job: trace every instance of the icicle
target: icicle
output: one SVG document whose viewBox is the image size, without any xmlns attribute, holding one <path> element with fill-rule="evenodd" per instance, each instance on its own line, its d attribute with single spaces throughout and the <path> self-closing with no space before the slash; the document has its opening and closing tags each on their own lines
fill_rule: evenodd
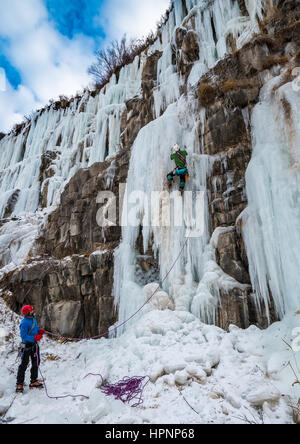
<svg viewBox="0 0 300 444">
<path fill-rule="evenodd" d="M 193 89 L 202 76 L 228 52 L 227 37 L 231 34 L 237 41 L 238 47 L 249 39 L 257 28 L 257 19 L 262 17 L 262 1 L 246 0 L 249 16 L 243 18 L 237 0 L 185 0 L 188 16 L 184 17 L 183 0 L 176 0 L 167 22 L 162 27 L 160 36 L 150 48 L 131 63 L 120 70 L 119 76 L 113 75 L 101 92 L 94 97 L 87 90 L 82 97 L 76 98 L 65 109 L 54 104 L 35 114 L 18 136 L 10 135 L 0 141 L 0 219 L 10 208 L 13 216 L 26 217 L 39 209 L 41 194 L 46 195 L 46 205 L 49 211 L 59 204 L 61 194 L 65 186 L 78 170 L 113 157 L 120 148 L 121 119 L 128 100 L 134 97 L 141 97 L 141 83 L 144 64 L 149 54 L 159 49 L 163 53 L 157 68 L 157 84 L 154 91 L 154 108 L 155 120 L 141 130 L 133 146 L 127 189 L 128 197 L 133 191 L 144 192 L 148 198 L 152 191 L 164 191 L 166 175 L 173 167 L 170 157 L 170 147 L 176 143 L 188 148 L 191 179 L 186 190 L 206 192 L 206 178 L 211 166 L 210 158 L 204 155 L 204 133 L 205 111 L 197 109 L 193 96 Z M 123 240 L 115 256 L 115 302 L 118 307 L 120 320 L 124 320 L 144 299 L 136 274 L 137 264 L 136 242 L 141 232 L 145 252 L 153 238 L 153 249 L 160 266 L 160 278 L 164 277 L 184 244 L 186 231 L 184 226 L 156 227 L 145 223 L 149 215 L 149 203 L 146 198 L 141 198 L 139 205 L 140 212 L 135 226 L 123 228 Z M 178 310 L 193 310 L 203 319 L 212 320 L 218 295 L 218 276 L 208 242 L 208 212 L 206 203 L 204 213 L 205 227 L 203 235 L 195 239 L 188 246 L 164 285 Z M 183 84 L 174 61 L 174 34 L 179 25 L 197 33 L 200 59 L 193 66 L 187 84 L 188 90 L 186 99 L 180 95 Z M 107 185 L 114 179 L 114 166 L 107 174 Z M 207 276 L 212 268 L 216 280 L 212 282 Z M 192 220 L 192 212 L 189 206 L 187 212 L 188 219 Z M 7 206 L 13 200 L 12 208 Z M 49 166 L 44 160 L 50 159 Z M 174 213 L 170 220 L 174 223 Z M 52 169 L 44 171 L 45 166 Z"/>
<path fill-rule="evenodd" d="M 265 85 L 261 94 L 261 103 L 257 105 L 253 112 L 252 121 L 254 143 L 252 160 L 249 165 L 246 176 L 249 207 L 243 218 L 244 230 L 243 230 L 248 256 L 252 283 L 255 290 L 258 305 L 263 302 L 269 316 L 270 296 L 274 299 L 276 313 L 281 317 L 290 310 L 299 310 L 300 302 L 300 286 L 298 277 L 300 264 L 299 250 L 300 246 L 300 195 L 299 191 L 300 181 L 300 111 L 300 98 L 298 93 L 294 92 L 290 83 L 283 86 L 274 93 L 273 87 L 282 81 L 280 77 Z"/>
</svg>

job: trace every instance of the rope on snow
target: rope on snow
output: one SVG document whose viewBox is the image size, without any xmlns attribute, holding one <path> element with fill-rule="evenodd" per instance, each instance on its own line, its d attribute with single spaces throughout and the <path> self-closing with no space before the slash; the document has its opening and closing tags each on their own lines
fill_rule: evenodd
<svg viewBox="0 0 300 444">
<path fill-rule="evenodd" d="M 140 406 L 143 402 L 143 392 L 146 386 L 150 381 L 150 376 L 138 377 L 124 377 L 122 380 L 115 384 L 108 384 L 104 382 L 102 375 L 98 374 L 93 374 L 89 373 L 85 378 L 89 376 L 96 376 L 101 378 L 102 382 L 99 388 L 106 396 L 114 396 L 115 399 L 121 401 L 125 404 L 129 404 L 133 401 L 136 402 L 130 406 L 134 408 Z"/>
<path fill-rule="evenodd" d="M 102 375 L 89 373 L 85 378 L 89 376 L 96 376 L 100 377 L 102 381 L 100 389 L 106 396 L 113 396 L 118 400 L 122 401 L 125 404 L 130 404 L 132 401 L 137 400 L 130 407 L 139 407 L 143 402 L 143 393 L 146 386 L 150 381 L 150 376 L 138 377 L 125 377 L 120 381 L 114 384 L 110 384 L 104 383 Z M 79 342 L 87 340 L 99 339 L 118 329 L 126 324 L 138 314 L 150 301 L 160 289 L 160 284 L 157 289 L 153 293 L 146 301 L 132 316 L 122 323 L 102 334 L 91 338 L 67 338 L 46 331 L 47 335 L 68 341 Z M 47 387 L 43 374 L 40 368 L 40 364 L 38 356 L 38 343 L 35 357 L 36 357 L 39 370 L 45 390 L 46 396 L 50 399 L 80 398 L 89 399 L 89 397 L 85 395 L 70 395 L 50 396 Z M 162 284 L 166 281 L 168 277 L 180 258 L 188 242 L 189 238 L 188 236 L 177 258 L 161 283 Z M 46 270 L 45 275 L 52 266 L 52 265 Z"/>
</svg>

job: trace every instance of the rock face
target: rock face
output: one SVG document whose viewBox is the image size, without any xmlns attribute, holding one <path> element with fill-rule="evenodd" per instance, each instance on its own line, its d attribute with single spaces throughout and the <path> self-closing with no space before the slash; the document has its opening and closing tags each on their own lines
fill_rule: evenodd
<svg viewBox="0 0 300 444">
<path fill-rule="evenodd" d="M 29 303 L 34 304 L 38 316 L 46 329 L 70 337 L 89 337 L 108 332 L 109 327 L 117 321 L 117 314 L 113 300 L 114 252 L 120 242 L 121 232 L 119 221 L 124 188 L 119 187 L 126 184 L 130 158 L 130 149 L 140 129 L 153 119 L 152 109 L 153 101 L 152 93 L 156 78 L 156 66 L 161 53 L 157 52 L 147 60 L 142 77 L 143 99 L 137 98 L 127 102 L 122 119 L 122 140 L 124 148 L 110 161 L 93 164 L 90 168 L 79 170 L 69 182 L 61 196 L 61 203 L 55 211 L 49 215 L 47 226 L 39 238 L 31 253 L 32 257 L 23 268 L 5 276 L 1 283 L 4 298 L 12 309 L 19 312 L 22 305 Z M 99 226 L 98 211 L 108 199 L 98 200 L 99 191 L 111 193 L 116 197 L 116 226 Z M 55 153 L 44 153 L 40 170 L 40 175 L 43 179 L 51 177 L 52 162 L 56 159 Z M 148 272 L 150 267 L 157 266 L 151 253 L 139 260 L 142 275 Z M 41 202 L 46 199 L 47 189 L 43 190 Z"/>
<path fill-rule="evenodd" d="M 50 151 L 51 152 L 46 151 L 42 156 L 41 162 L 40 173 L 40 183 L 45 183 L 45 185 L 41 193 L 40 198 L 40 203 L 43 208 L 47 206 L 47 197 L 48 187 L 49 183 L 48 183 L 47 179 L 51 178 L 54 174 L 53 165 L 53 161 L 55 161 L 57 154 L 56 152 Z"/>
<path fill-rule="evenodd" d="M 213 101 L 210 97 L 205 103 L 206 111 L 204 145 L 206 154 L 216 156 L 208 182 L 210 191 L 210 211 L 213 231 L 219 227 L 232 227 L 229 231 L 219 236 L 216 252 L 217 262 L 226 274 L 230 275 L 239 283 L 250 284 L 247 256 L 242 236 L 242 220 L 239 216 L 247 206 L 247 198 L 245 186 L 245 175 L 252 153 L 252 137 L 249 122 L 251 111 L 258 102 L 267 59 L 274 58 L 275 64 L 286 51 L 286 44 L 292 45 L 294 50 L 284 63 L 290 63 L 295 53 L 295 47 L 299 48 L 298 36 L 289 32 L 297 25 L 299 17 L 299 8 L 295 2 L 286 2 L 280 1 L 277 12 L 270 21 L 265 21 L 262 35 L 256 36 L 240 50 L 220 62 L 201 82 L 206 88 L 199 86 L 199 100 L 204 99 L 203 92 L 213 92 Z M 226 329 L 230 323 L 246 328 L 253 323 L 266 328 L 267 322 L 265 313 L 258 314 L 250 286 L 248 292 L 235 287 L 230 293 L 221 292 L 221 306 L 218 311 L 218 324 Z M 277 318 L 271 302 L 271 317 L 274 322 Z M 287 20 L 296 24 L 286 27 Z M 290 16 L 284 15 L 287 10 Z M 276 22 L 276 27 L 270 26 Z"/>
<path fill-rule="evenodd" d="M 21 270 L 7 275 L 2 284 L 6 290 L 4 297 L 12 308 L 18 311 L 24 303 L 33 303 L 43 324 L 49 330 L 73 337 L 88 337 L 106 332 L 117 319 L 112 294 L 114 266 L 114 250 L 118 246 L 121 234 L 120 227 L 100 227 L 97 221 L 97 213 L 101 205 L 96 203 L 99 191 L 112 191 L 119 199 L 119 184 L 126 183 L 129 163 L 129 150 L 122 150 L 112 161 L 96 164 L 85 170 L 81 170 L 74 176 L 66 187 L 61 197 L 61 205 L 49 217 L 48 224 L 34 248 L 39 254 L 39 259 L 33 259 Z M 14 296 L 10 296 L 10 290 Z"/>
<path fill-rule="evenodd" d="M 142 98 L 136 97 L 126 102 L 126 109 L 123 114 L 121 125 L 121 136 L 122 146 L 129 149 L 133 144 L 141 128 L 146 125 L 154 119 L 153 107 L 154 103 L 153 92 L 157 78 L 157 64 L 162 55 L 161 51 L 157 51 L 148 57 L 143 69 L 142 78 Z"/>
<path fill-rule="evenodd" d="M 4 214 L 4 219 L 9 218 L 12 214 L 15 207 L 16 202 L 20 193 L 20 190 L 16 190 L 11 196 L 7 203 Z"/>
<path fill-rule="evenodd" d="M 91 337 L 97 333 L 104 334 L 115 321 L 115 312 L 113 306 L 113 300 L 111 295 L 113 278 L 113 250 L 96 252 L 90 256 L 73 256 L 60 261 L 48 258 L 42 259 L 29 264 L 21 271 L 8 275 L 3 283 L 9 288 L 13 289 L 13 294 L 8 291 L 4 292 L 4 298 L 12 309 L 19 312 L 22 305 L 29 303 L 34 304 L 38 316 L 43 326 L 48 330 L 70 337 Z"/>
<path fill-rule="evenodd" d="M 65 336 L 88 337 L 104 333 L 117 319 L 112 293 L 114 272 L 114 253 L 120 242 L 121 226 L 99 226 L 99 210 L 104 203 L 98 196 L 99 190 L 113 193 L 122 203 L 122 190 L 118 185 L 126 183 L 132 146 L 140 130 L 155 118 L 154 105 L 154 93 L 157 81 L 157 67 L 162 55 L 161 51 L 156 51 L 147 57 L 142 74 L 142 94 L 127 101 L 121 120 L 121 135 L 122 149 L 117 155 L 109 160 L 78 171 L 66 186 L 57 209 L 49 215 L 47 224 L 33 248 L 26 264 L 5 275 L 0 282 L 3 296 L 12 309 L 19 311 L 23 304 L 34 304 L 45 328 Z M 219 227 L 228 228 L 219 237 L 216 249 L 217 262 L 224 272 L 236 280 L 237 286 L 228 292 L 221 289 L 220 294 L 221 303 L 217 310 L 217 324 L 226 330 L 231 323 L 245 328 L 254 323 L 262 326 L 266 325 L 265 313 L 257 313 L 252 293 L 247 256 L 242 236 L 242 221 L 240 216 L 247 206 L 247 199 L 245 187 L 245 173 L 252 154 L 252 137 L 249 123 L 251 110 L 258 103 L 264 75 L 266 75 L 266 58 L 270 70 L 270 57 L 285 64 L 290 63 L 299 48 L 299 1 L 280 0 L 275 14 L 265 18 L 261 28 L 261 34 L 256 36 L 238 52 L 231 40 L 233 53 L 222 60 L 202 78 L 197 86 L 199 106 L 205 108 L 204 131 L 204 153 L 214 159 L 208 181 L 211 234 Z M 183 77 L 183 91 L 192 68 L 200 57 L 200 50 L 196 34 L 192 28 L 178 27 L 172 47 L 172 62 Z M 46 183 L 40 195 L 41 207 L 46 206 L 47 199 L 47 179 L 52 178 L 56 152 L 44 152 L 40 169 L 40 182 Z M 158 274 L 158 266 L 151 249 L 144 255 L 141 235 L 136 246 L 140 254 L 137 260 L 142 284 L 149 271 Z M 7 219 L 12 214 L 16 195 L 12 195 L 5 212 Z M 243 15 L 248 15 L 244 0 L 238 0 Z M 120 214 L 120 205 L 115 215 L 118 221 Z M 289 54 L 286 47 L 295 48 Z"/>
<path fill-rule="evenodd" d="M 218 240 L 217 251 L 217 261 L 226 274 L 231 275 L 237 282 L 243 283 L 250 284 L 250 279 L 249 275 L 247 271 L 247 263 L 243 262 L 241 253 L 239 247 L 237 231 L 233 227 L 232 231 L 220 235 Z"/>
<path fill-rule="evenodd" d="M 176 44 L 177 48 L 176 55 L 176 59 L 178 66 L 179 71 L 187 78 L 193 66 L 194 62 L 198 61 L 200 54 L 200 50 L 196 33 L 192 30 L 187 31 L 185 28 L 178 28 L 176 31 Z"/>
</svg>

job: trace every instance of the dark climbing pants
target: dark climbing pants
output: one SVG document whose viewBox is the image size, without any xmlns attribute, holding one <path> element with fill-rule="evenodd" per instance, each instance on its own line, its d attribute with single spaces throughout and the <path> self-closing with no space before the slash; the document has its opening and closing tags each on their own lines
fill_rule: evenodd
<svg viewBox="0 0 300 444">
<path fill-rule="evenodd" d="M 40 353 L 38 344 L 34 344 L 30 345 L 27 344 L 24 349 L 22 355 L 22 360 L 18 370 L 17 381 L 17 385 L 23 385 L 25 380 L 25 374 L 29 364 L 30 358 L 32 363 L 31 372 L 31 383 L 37 382 L 38 376 L 38 371 L 40 359 Z"/>
<path fill-rule="evenodd" d="M 180 178 L 180 186 L 179 188 L 182 192 L 185 188 L 186 182 L 186 175 L 188 172 L 189 171 L 185 168 L 182 169 L 173 171 L 168 174 L 168 181 L 171 182 L 174 178 L 175 176 L 179 176 Z"/>
</svg>

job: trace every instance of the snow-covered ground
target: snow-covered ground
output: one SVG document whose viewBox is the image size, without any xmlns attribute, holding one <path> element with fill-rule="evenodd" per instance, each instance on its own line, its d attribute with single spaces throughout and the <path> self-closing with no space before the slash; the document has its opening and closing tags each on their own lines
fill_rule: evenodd
<svg viewBox="0 0 300 444">
<path fill-rule="evenodd" d="M 295 380 L 291 368 L 286 366 L 290 359 L 296 371 L 293 355 L 281 338 L 291 341 L 293 328 L 299 325 L 300 317 L 292 316 L 262 332 L 254 326 L 245 331 L 232 327 L 229 334 L 214 326 L 204 325 L 190 313 L 167 310 L 152 310 L 148 307 L 142 317 L 123 336 L 113 339 L 105 339 L 63 345 L 45 338 L 42 344 L 42 370 L 47 382 L 47 387 L 50 395 L 79 394 L 89 396 L 89 399 L 70 399 L 56 400 L 48 399 L 44 391 L 32 392 L 27 389 L 23 395 L 18 395 L 5 417 L 10 423 L 55 424 L 99 423 L 110 424 L 198 424 L 293 423 L 292 404 L 296 403 L 300 395 L 298 386 L 291 387 Z M 11 312 L 0 298 L 0 325 L 5 328 L 8 339 L 0 347 L 0 414 L 6 411 L 14 397 L 16 371 L 18 365 L 16 349 L 19 343 L 18 332 L 19 317 Z M 149 375 L 151 379 L 144 392 L 144 403 L 137 408 L 133 408 L 102 394 L 97 387 L 97 378 L 83 378 L 89 373 L 101 373 L 108 382 L 114 383 L 126 376 L 140 376 Z"/>
</svg>

